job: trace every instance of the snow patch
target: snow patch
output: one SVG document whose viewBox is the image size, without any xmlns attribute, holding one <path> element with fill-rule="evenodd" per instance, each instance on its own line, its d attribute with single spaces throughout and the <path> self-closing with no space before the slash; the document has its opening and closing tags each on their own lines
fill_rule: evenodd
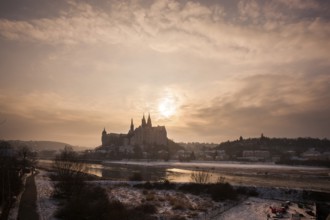
<svg viewBox="0 0 330 220">
<path fill-rule="evenodd" d="M 54 216 L 55 212 L 57 208 L 57 204 L 56 202 L 52 197 L 52 196 L 54 189 L 53 183 L 50 179 L 48 175 L 49 173 L 46 171 L 42 170 L 38 170 L 39 174 L 35 176 L 35 180 L 37 191 L 37 202 L 38 212 L 41 220 L 57 220 Z"/>
<path fill-rule="evenodd" d="M 154 216 L 158 218 L 166 218 L 176 216 L 180 216 L 185 217 L 188 219 L 198 219 L 213 210 L 221 210 L 225 203 L 218 202 L 214 202 L 210 197 L 206 196 L 198 196 L 173 190 L 138 189 L 129 185 L 112 185 L 114 184 L 108 185 L 104 184 L 98 184 L 103 186 L 107 191 L 110 200 L 117 200 L 128 206 L 132 207 L 136 207 L 142 204 L 152 204 L 157 208 L 157 212 Z"/>
</svg>

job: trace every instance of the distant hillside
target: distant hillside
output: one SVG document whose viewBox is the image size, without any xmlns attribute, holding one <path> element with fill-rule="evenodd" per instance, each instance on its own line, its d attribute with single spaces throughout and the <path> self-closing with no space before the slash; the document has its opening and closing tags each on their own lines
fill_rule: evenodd
<svg viewBox="0 0 330 220">
<path fill-rule="evenodd" d="M 184 150 L 184 147 L 170 139 L 168 139 L 168 148 L 170 153 L 173 154 L 180 150 Z"/>
<path fill-rule="evenodd" d="M 321 153 L 326 152 L 330 152 L 330 140 L 326 139 L 306 138 L 298 138 L 294 139 L 284 138 L 271 138 L 263 136 L 259 138 L 252 138 L 246 139 L 240 138 L 239 140 L 231 141 L 224 142 L 217 146 L 216 149 L 221 150 L 225 150 L 227 154 L 232 155 L 237 155 L 237 156 L 241 155 L 242 151 L 247 150 L 266 150 L 275 155 L 276 154 L 280 155 L 286 152 L 291 151 L 295 151 L 298 155 L 306 151 L 311 148 L 313 148 L 317 151 Z"/>
<path fill-rule="evenodd" d="M 74 150 L 80 150 L 80 148 L 78 147 L 76 147 L 66 143 L 51 141 L 30 141 L 12 140 L 7 141 L 10 143 L 12 147 L 20 147 L 18 146 L 26 145 L 33 150 L 38 151 L 45 151 L 43 150 L 51 151 L 55 151 L 63 149 L 65 146 L 69 146 L 73 147 Z"/>
</svg>

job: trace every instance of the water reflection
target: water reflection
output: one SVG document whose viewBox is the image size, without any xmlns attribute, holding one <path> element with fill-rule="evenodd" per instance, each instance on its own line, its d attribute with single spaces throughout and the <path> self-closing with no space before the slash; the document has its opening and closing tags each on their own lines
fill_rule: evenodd
<svg viewBox="0 0 330 220">
<path fill-rule="evenodd" d="M 93 175 L 100 177 L 102 177 L 102 169 L 104 168 L 103 165 L 99 164 L 87 164 L 85 168 L 85 172 L 90 174 Z"/>
<path fill-rule="evenodd" d="M 111 164 L 111 166 L 103 166 L 102 173 L 102 177 L 103 177 L 114 180 L 126 180 L 130 179 L 133 175 L 134 173 L 138 173 L 142 175 L 143 180 L 150 181 L 158 181 L 158 180 L 166 178 L 166 172 L 165 168 L 141 166 L 128 165 L 122 164 Z"/>
<path fill-rule="evenodd" d="M 116 180 L 128 180 L 135 173 L 140 173 L 144 181 L 155 181 L 168 180 L 172 182 L 191 182 L 191 173 L 195 172 L 195 170 L 191 169 L 174 168 L 170 168 L 153 166 L 141 166 L 126 164 L 112 164 L 103 166 L 102 171 L 102 177 L 109 179 Z M 210 177 L 209 182 L 214 182 L 218 181 L 219 177 L 226 177 L 224 174 L 215 172 L 210 172 Z"/>
</svg>

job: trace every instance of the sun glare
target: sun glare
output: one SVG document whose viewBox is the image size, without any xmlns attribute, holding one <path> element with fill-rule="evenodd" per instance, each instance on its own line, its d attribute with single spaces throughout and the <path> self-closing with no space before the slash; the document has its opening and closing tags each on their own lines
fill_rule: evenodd
<svg viewBox="0 0 330 220">
<path fill-rule="evenodd" d="M 161 115 L 164 117 L 168 118 L 175 114 L 176 110 L 175 101 L 169 97 L 164 98 L 166 99 L 161 100 L 158 106 L 158 109 Z"/>
</svg>

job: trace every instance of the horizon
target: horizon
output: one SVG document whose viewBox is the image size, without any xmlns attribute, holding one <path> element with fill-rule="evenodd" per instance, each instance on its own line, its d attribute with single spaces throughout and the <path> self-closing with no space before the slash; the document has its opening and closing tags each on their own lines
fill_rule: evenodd
<svg viewBox="0 0 330 220">
<path fill-rule="evenodd" d="M 55 142 L 60 143 L 67 144 L 73 147 L 85 148 L 87 149 L 94 148 L 102 146 L 101 144 L 99 145 L 91 146 L 77 145 L 70 143 L 65 142 L 58 140 L 36 140 L 30 139 L 32 140 L 13 139 L 0 139 L 0 141 L 14 141 L 33 142 Z M 168 138 L 178 144 L 182 144 L 180 143 L 187 144 L 204 144 L 219 145 L 223 143 L 230 142 L 238 141 L 239 139 L 240 138 L 234 139 L 218 142 L 212 142 L 194 141 L 190 141 L 186 142 L 182 141 L 176 141 L 172 139 Z M 274 139 L 298 139 L 300 138 L 305 139 L 311 139 L 326 140 L 330 140 L 327 138 L 307 137 L 276 137 L 264 135 L 265 138 Z M 256 139 L 260 139 L 260 136 L 255 136 L 253 137 L 243 137 L 242 136 L 243 140 Z"/>
<path fill-rule="evenodd" d="M 131 117 L 135 126 L 139 126 L 142 115 L 150 113 L 153 124 L 165 126 L 168 138 L 178 142 L 207 142 L 219 143 L 243 137 L 259 137 L 262 132 L 265 136 L 294 138 L 301 137 L 330 138 L 330 27 L 330 2 L 318 0 L 274 0 L 266 1 L 258 0 L 208 1 L 196 0 L 140 0 L 132 1 L 102 0 L 95 2 L 87 0 L 79 1 L 69 0 L 17 1 L 5 0 L 0 2 L 0 133 L 0 139 L 15 140 L 52 140 L 87 147 L 98 146 L 101 142 L 101 133 L 104 127 L 108 132 L 128 133 Z"/>
</svg>

